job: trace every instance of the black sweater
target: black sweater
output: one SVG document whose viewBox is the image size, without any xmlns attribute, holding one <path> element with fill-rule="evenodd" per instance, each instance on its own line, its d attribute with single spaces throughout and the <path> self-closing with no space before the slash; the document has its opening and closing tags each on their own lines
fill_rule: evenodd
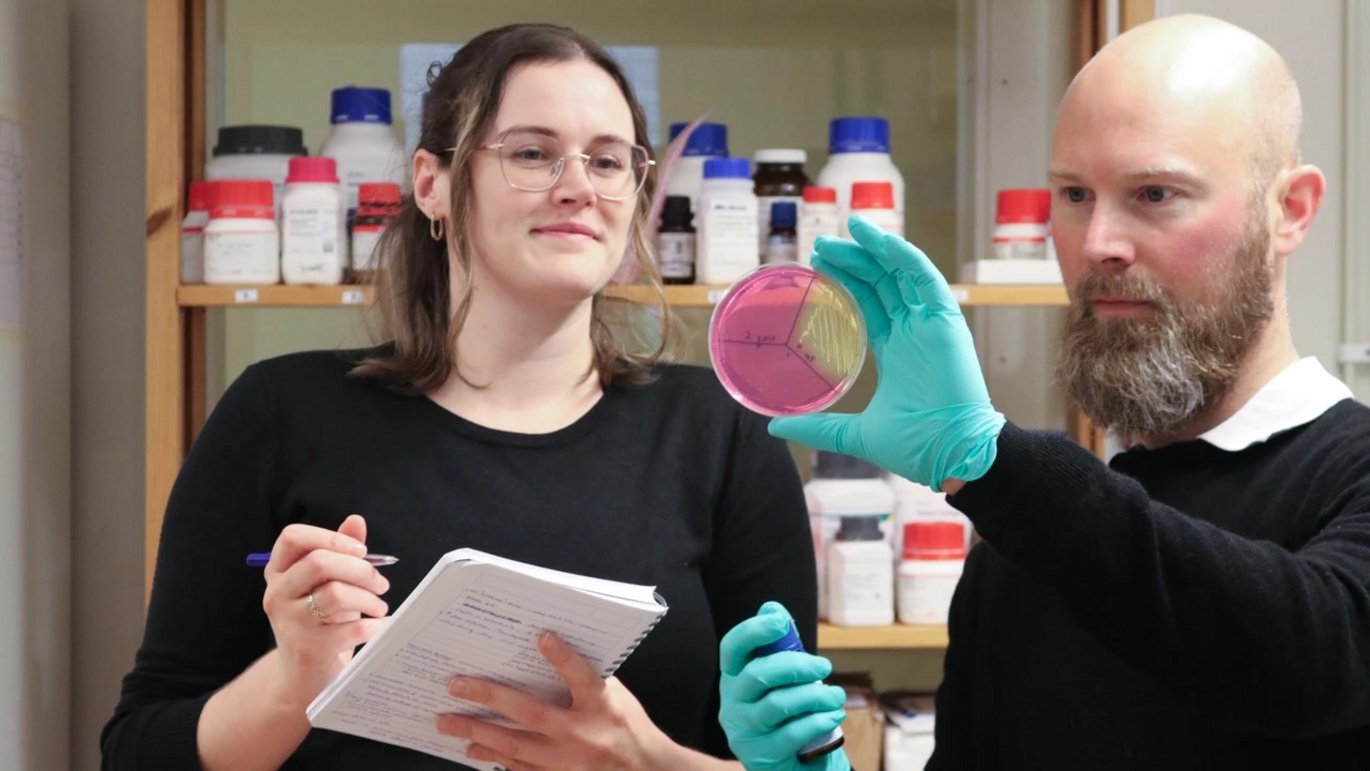
<svg viewBox="0 0 1370 771">
<path fill-rule="evenodd" d="M 206 699 L 274 645 L 262 604 L 263 572 L 243 565 L 247 552 L 267 551 L 286 523 L 302 522 L 335 529 L 351 511 L 366 515 L 370 550 L 400 556 L 400 563 L 383 569 L 392 586 L 384 599 L 395 609 L 443 552 L 465 546 L 561 570 L 656 586 L 671 609 L 617 674 L 660 728 L 681 744 L 727 757 L 725 740 L 717 722 L 717 649 L 720 636 L 772 598 L 790 607 L 811 650 L 816 638 L 815 571 L 800 479 L 784 443 L 767 435 L 764 420 L 732 402 L 706 368 L 665 365 L 651 385 L 612 387 L 586 415 L 561 431 L 536 436 L 492 430 L 459 418 L 423 397 L 403 396 L 347 374 L 350 364 L 336 352 L 289 355 L 250 367 L 227 391 L 189 453 L 171 494 L 163 529 L 144 639 L 114 715 L 101 737 L 106 769 L 196 768 L 195 726 Z M 285 768 L 357 769 L 454 767 L 437 758 L 337 733 L 314 730 Z"/>
<path fill-rule="evenodd" d="M 1346 399 L 1312 422 L 1238 452 L 1227 452 L 1200 440 L 1118 454 L 1109 467 L 1062 437 L 1005 427 L 993 469 L 949 500 L 972 519 L 985 541 L 973 550 L 953 604 L 944 682 L 938 694 L 934 769 L 1345 769 L 1370 767 L 1370 409 Z"/>
</svg>

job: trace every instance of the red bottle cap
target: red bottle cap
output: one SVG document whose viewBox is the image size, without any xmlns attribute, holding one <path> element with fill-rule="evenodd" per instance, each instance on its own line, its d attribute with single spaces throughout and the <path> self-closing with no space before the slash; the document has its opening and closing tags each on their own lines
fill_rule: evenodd
<svg viewBox="0 0 1370 771">
<path fill-rule="evenodd" d="M 1028 223 L 1046 224 L 1050 217 L 1051 191 L 1044 189 L 1007 189 L 998 191 L 995 223 L 1002 224 Z"/>
<path fill-rule="evenodd" d="M 399 184 L 382 182 L 359 183 L 358 192 L 358 216 L 366 217 L 373 216 L 392 216 L 397 214 L 401 201 L 401 190 Z"/>
<path fill-rule="evenodd" d="M 214 202 L 211 211 L 211 219 L 236 218 L 274 219 L 273 186 L 271 182 L 266 180 L 219 180 L 212 183 L 214 188 L 211 194 Z"/>
<path fill-rule="evenodd" d="M 805 186 L 802 191 L 803 201 L 807 203 L 836 203 L 837 199 L 837 192 L 834 188 L 817 186 Z"/>
<path fill-rule="evenodd" d="M 935 559 L 964 559 L 966 555 L 965 541 L 966 533 L 964 525 L 960 522 L 948 521 L 931 521 L 923 522 L 915 521 L 904 524 L 904 536 L 903 559 Z"/>
<path fill-rule="evenodd" d="M 203 211 L 207 212 L 213 207 L 213 194 L 214 190 L 213 183 L 205 181 L 195 181 L 190 183 L 187 199 L 187 211 Z"/>
<path fill-rule="evenodd" d="M 894 209 L 893 183 L 889 182 L 867 182 L 853 182 L 851 209 Z"/>
<path fill-rule="evenodd" d="M 292 156 L 288 162 L 288 168 L 287 183 L 337 183 L 336 161 L 332 158 L 317 156 Z"/>
</svg>

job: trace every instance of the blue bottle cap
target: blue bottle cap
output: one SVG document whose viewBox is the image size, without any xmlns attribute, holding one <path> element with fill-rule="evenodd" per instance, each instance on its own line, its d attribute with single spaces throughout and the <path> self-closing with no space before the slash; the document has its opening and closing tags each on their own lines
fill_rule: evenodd
<svg viewBox="0 0 1370 771">
<path fill-rule="evenodd" d="M 367 123 L 391 124 L 391 100 L 388 89 L 352 86 L 333 89 L 331 96 L 331 115 L 330 120 L 332 124 L 360 122 Z"/>
<path fill-rule="evenodd" d="M 797 220 L 797 207 L 793 201 L 779 201 L 772 203 L 770 211 L 770 228 L 777 229 L 795 228 Z"/>
<path fill-rule="evenodd" d="M 783 651 L 793 651 L 804 652 L 804 647 L 792 619 L 784 636 L 780 639 L 774 642 L 756 649 L 754 653 L 756 657 L 764 656 Z"/>
<path fill-rule="evenodd" d="M 833 119 L 830 123 L 829 153 L 878 152 L 889 153 L 889 124 L 885 118 L 868 116 L 853 116 Z"/>
<path fill-rule="evenodd" d="M 719 123 L 700 123 L 691 134 L 682 152 L 683 156 L 717 156 L 722 157 L 728 155 L 728 141 L 726 125 Z M 672 142 L 684 129 L 689 123 L 682 122 L 670 124 L 669 137 Z"/>
<path fill-rule="evenodd" d="M 704 162 L 703 171 L 703 179 L 720 178 L 734 178 L 751 180 L 751 167 L 750 160 L 746 158 L 710 158 Z"/>
</svg>

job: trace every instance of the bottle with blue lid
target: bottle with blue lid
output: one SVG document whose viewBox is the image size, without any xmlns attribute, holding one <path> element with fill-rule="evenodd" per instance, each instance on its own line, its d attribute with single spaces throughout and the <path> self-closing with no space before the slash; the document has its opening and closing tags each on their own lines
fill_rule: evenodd
<svg viewBox="0 0 1370 771">
<path fill-rule="evenodd" d="M 797 759 L 801 762 L 806 762 L 831 752 L 843 746 L 845 738 L 839 727 L 805 745 L 797 754 Z M 806 652 L 794 622 L 790 621 L 784 636 L 775 642 L 757 648 L 754 652 L 755 657 L 766 656 L 785 651 Z"/>
<path fill-rule="evenodd" d="M 712 158 L 723 158 L 729 156 L 727 125 L 720 123 L 700 123 L 690 135 L 680 157 L 676 161 L 665 184 L 666 195 L 689 197 L 691 211 L 699 212 L 698 201 L 702 189 L 703 167 L 706 161 Z M 669 136 L 671 141 L 675 140 L 689 124 L 684 121 L 670 125 Z"/>
<path fill-rule="evenodd" d="M 358 202 L 359 187 L 363 183 L 391 182 L 407 190 L 408 176 L 402 147 L 393 131 L 390 93 L 387 89 L 355 86 L 344 86 L 331 92 L 330 131 L 319 150 L 319 155 L 335 159 L 342 190 L 341 197 L 349 235 L 344 244 L 348 242 Z"/>
<path fill-rule="evenodd" d="M 758 205 L 751 176 L 751 164 L 747 158 L 708 158 L 703 166 L 703 182 L 696 216 L 697 240 L 696 275 L 699 282 L 709 284 L 732 283 L 759 265 L 760 259 L 757 249 L 758 231 Z"/>
<path fill-rule="evenodd" d="M 829 130 L 829 159 L 817 177 L 817 185 L 836 189 L 839 220 L 839 234 L 846 238 L 849 234 L 845 225 L 851 212 L 852 185 L 858 182 L 890 182 L 894 193 L 894 208 L 902 222 L 904 213 L 904 178 L 892 160 L 889 138 L 889 123 L 885 118 L 870 116 L 849 116 L 832 119 Z"/>
</svg>

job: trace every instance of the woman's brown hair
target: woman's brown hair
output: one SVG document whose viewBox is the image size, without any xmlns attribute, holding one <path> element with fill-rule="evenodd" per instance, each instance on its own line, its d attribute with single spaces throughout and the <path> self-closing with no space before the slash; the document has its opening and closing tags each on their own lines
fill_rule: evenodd
<svg viewBox="0 0 1370 771">
<path fill-rule="evenodd" d="M 645 114 L 620 66 L 604 48 L 574 29 L 546 24 L 517 24 L 486 31 L 462 47 L 447 65 L 430 68 L 428 89 L 423 99 L 421 127 L 416 149 L 431 152 L 451 168 L 451 209 L 447 223 L 447 239 L 453 239 L 459 275 L 456 291 L 452 291 L 446 240 L 436 240 L 430 236 L 430 222 L 410 194 L 405 197 L 395 221 L 386 230 L 376 250 L 379 264 L 375 290 L 381 337 L 390 344 L 354 367 L 355 375 L 377 377 L 402 390 L 425 393 L 436 389 L 458 370 L 456 340 L 469 311 L 472 297 L 468 228 L 472 182 L 469 161 L 496 117 L 508 75 L 518 66 L 538 62 L 591 61 L 616 81 L 631 111 L 636 143 L 650 148 Z M 627 302 L 598 293 L 592 300 L 591 334 L 594 350 L 592 370 L 606 387 L 615 382 L 640 383 L 651 379 L 651 366 L 665 353 L 674 326 L 647 233 L 647 216 L 655 185 L 650 175 L 636 201 L 628 248 L 643 281 L 654 289 L 656 308 L 629 308 Z M 628 318 L 640 322 L 648 317 L 660 321 L 654 351 L 639 354 L 615 334 Z"/>
</svg>

